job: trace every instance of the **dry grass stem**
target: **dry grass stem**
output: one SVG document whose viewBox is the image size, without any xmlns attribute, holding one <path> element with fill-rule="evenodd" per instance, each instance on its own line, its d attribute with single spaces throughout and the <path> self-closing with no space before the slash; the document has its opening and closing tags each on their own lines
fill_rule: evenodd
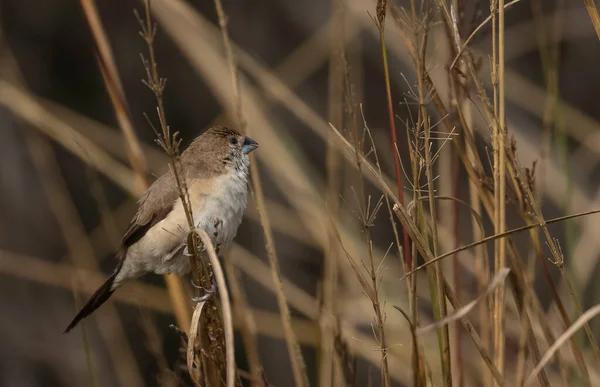
<svg viewBox="0 0 600 387">
<path fill-rule="evenodd" d="M 196 386 L 201 386 L 203 378 L 202 375 L 202 366 L 196 366 L 196 347 L 202 348 L 202 343 L 200 342 L 202 335 L 200 334 L 201 330 L 201 318 L 203 309 L 206 303 L 204 300 L 195 304 L 191 320 L 186 353 L 186 359 L 187 369 L 190 377 Z"/>
<path fill-rule="evenodd" d="M 493 122 L 494 166 L 494 234 L 500 234 L 506 231 L 506 177 L 505 168 L 506 160 L 505 141 L 505 102 L 504 59 L 504 37 L 505 17 L 504 0 L 492 0 L 491 7 L 493 28 L 491 33 L 498 40 L 494 40 L 492 56 L 492 82 L 494 89 L 494 118 Z M 505 355 L 504 313 L 505 305 L 505 286 L 500 286 L 496 291 L 494 302 L 493 337 L 495 362 L 500 372 L 504 373 Z M 506 239 L 495 239 L 494 254 L 494 271 L 497 275 L 501 269 L 506 266 Z"/>
<path fill-rule="evenodd" d="M 592 210 L 581 213 L 568 215 L 556 218 L 546 221 L 543 223 L 535 223 L 509 230 L 501 234 L 496 234 L 458 248 L 442 254 L 419 266 L 412 271 L 405 274 L 403 278 L 405 278 L 417 271 L 426 267 L 438 261 L 453 255 L 456 253 L 464 251 L 501 238 L 505 238 L 511 235 L 536 228 L 541 227 L 545 227 L 545 225 L 555 223 L 562 222 L 567 220 L 600 213 L 600 210 Z"/>
<path fill-rule="evenodd" d="M 422 255 L 427 263 L 434 258 L 423 236 L 416 226 L 405 208 L 399 202 L 394 193 L 385 182 L 376 169 L 360 153 L 361 163 L 379 182 L 379 186 L 390 198 L 394 203 L 394 211 L 400 222 L 406 229 L 415 246 Z M 503 377 L 493 363 L 489 356 L 483 348 L 481 340 L 470 320 L 466 316 L 460 319 L 481 356 L 492 373 L 496 382 L 500 385 L 504 385 Z M 446 295 L 452 306 L 456 309 L 461 307 L 457 298 L 446 280 L 444 278 L 444 288 Z M 335 128 L 330 128 L 337 134 L 345 149 L 356 157 L 354 146 L 346 140 L 342 134 Z"/>
<path fill-rule="evenodd" d="M 90 28 L 95 45 L 97 58 L 103 78 L 116 114 L 117 120 L 126 140 L 129 160 L 140 181 L 147 187 L 149 184 L 147 177 L 147 170 L 146 161 L 132 124 L 125 95 L 123 88 L 112 53 L 111 47 L 103 27 L 95 4 L 95 0 L 79 0 L 88 24 Z"/>
<path fill-rule="evenodd" d="M 41 241 L 26 234 L 0 251 L 0 274 L 59 292 L 93 293 L 105 278 L 96 258 L 110 255 L 119 244 L 119 230 L 138 206 L 130 197 L 114 209 L 115 186 L 137 198 L 147 189 L 151 174 L 160 174 L 167 163 L 185 212 L 192 281 L 201 287 L 190 291 L 178 277 L 166 276 L 167 289 L 135 280 L 115 293 L 113 299 L 82 326 L 80 382 L 100 385 L 110 378 L 124 385 L 140 386 L 148 382 L 168 387 L 183 383 L 206 387 L 280 384 L 307 387 L 310 380 L 320 387 L 366 385 L 473 386 L 600 384 L 600 349 L 592 320 L 600 311 L 593 298 L 600 254 L 596 233 L 600 225 L 600 193 L 594 191 L 594 174 L 600 164 L 600 125 L 584 107 L 560 99 L 574 92 L 571 72 L 570 47 L 600 40 L 600 17 L 593 0 L 583 0 L 584 7 L 574 10 L 566 0 L 544 1 L 497 0 L 468 2 L 464 0 L 387 1 L 333 0 L 316 19 L 298 18 L 297 9 L 287 7 L 272 26 L 246 23 L 238 5 L 213 0 L 214 11 L 185 1 L 141 0 L 144 9 L 135 12 L 144 46 L 142 83 L 151 91 L 157 109 L 146 118 L 160 148 L 138 142 L 128 104 L 135 110 L 148 101 L 138 96 L 127 101 L 123 87 L 130 84 L 130 62 L 119 60 L 130 40 L 108 41 L 117 20 L 95 0 L 77 1 L 103 79 L 91 89 L 102 103 L 64 105 L 38 97 L 24 86 L 37 62 L 21 68 L 24 42 L 15 30 L 0 36 L 0 98 L 8 131 L 0 131 L 0 147 L 11 160 L 3 166 L 0 181 L 16 181 L 19 192 L 8 185 L 7 197 L 21 207 L 0 228 L 27 219 L 27 199 L 14 195 L 30 188 L 32 164 L 49 203 L 32 203 L 53 215 L 64 239 L 46 249 L 53 255 L 59 243 L 64 250 L 54 262 L 35 255 Z M 236 242 L 221 262 L 208 234 L 195 228 L 186 172 L 182 170 L 179 133 L 169 127 L 164 100 L 167 81 L 158 72 L 159 51 L 175 49 L 184 62 L 171 64 L 189 79 L 176 78 L 181 108 L 202 98 L 203 111 L 176 117 L 186 137 L 200 126 L 228 125 L 259 141 L 262 150 L 251 154 L 249 200 L 241 232 L 261 226 L 264 240 L 258 243 L 265 260 Z M 124 331 L 115 304 L 142 309 L 142 332 Z M 322 272 L 288 273 L 288 256 L 299 253 L 318 260 Z M 170 338 L 152 323 L 177 318 L 178 360 L 162 339 Z M 514 71 L 538 55 L 543 87 Z M 55 79 L 49 77 L 31 88 L 58 99 L 73 97 L 70 85 L 54 95 Z M 151 354 L 156 376 L 145 375 L 138 369 L 136 349 Z M 33 127 L 70 154 L 53 154 L 50 143 L 30 130 L 12 133 L 11 127 L 20 122 Z M 217 283 L 219 295 L 190 305 L 189 294 Z M 21 173 L 13 168 L 12 156 L 22 148 L 31 151 Z M 85 173 L 85 180 L 72 183 L 57 165 Z M 77 113 L 74 108 L 114 120 L 114 128 Z M 256 35 L 279 27 L 288 23 L 278 36 L 255 42 Z M 264 342 L 277 342 L 288 354 L 275 358 Z M 68 188 L 88 185 L 91 189 L 72 198 Z M 115 376 L 95 372 L 109 362 Z M 156 37 L 159 23 L 168 38 Z M 546 221 L 543 208 L 557 213 Z M 238 45 L 231 39 L 241 35 L 245 45 Z M 400 312 L 387 315 L 389 303 Z M 271 296 L 277 310 L 266 309 Z M 288 361 L 290 372 L 277 374 Z M 241 340 L 235 348 L 234 328 Z M 303 43 L 286 46 L 303 36 Z"/>
</svg>

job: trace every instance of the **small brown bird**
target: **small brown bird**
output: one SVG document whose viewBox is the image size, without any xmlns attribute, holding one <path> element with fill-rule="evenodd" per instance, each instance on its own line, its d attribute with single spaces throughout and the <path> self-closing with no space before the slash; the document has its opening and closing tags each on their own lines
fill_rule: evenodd
<svg viewBox="0 0 600 387">
<path fill-rule="evenodd" d="M 232 129 L 216 125 L 195 139 L 181 155 L 181 175 L 187 186 L 195 225 L 214 239 L 213 244 L 222 250 L 228 248 L 236 234 L 246 207 L 247 195 L 247 180 L 249 165 L 249 154 L 258 147 L 257 142 Z M 158 274 L 174 273 L 183 276 L 190 272 L 189 258 L 184 254 L 189 227 L 173 174 L 169 171 L 157 179 L 139 200 L 139 208 L 123 237 L 117 255 L 119 262 L 111 276 L 93 295 L 65 330 L 65 334 L 105 302 L 119 286 L 127 280 L 139 277 L 150 272 Z"/>
</svg>

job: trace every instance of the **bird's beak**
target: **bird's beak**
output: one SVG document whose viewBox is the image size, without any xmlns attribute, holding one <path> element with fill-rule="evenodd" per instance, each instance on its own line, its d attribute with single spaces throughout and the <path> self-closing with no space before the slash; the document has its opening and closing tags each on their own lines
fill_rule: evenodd
<svg viewBox="0 0 600 387">
<path fill-rule="evenodd" d="M 244 140 L 242 147 L 242 153 L 244 154 L 248 154 L 255 150 L 259 147 L 258 143 L 252 139 L 246 136 L 245 135 Z"/>
</svg>

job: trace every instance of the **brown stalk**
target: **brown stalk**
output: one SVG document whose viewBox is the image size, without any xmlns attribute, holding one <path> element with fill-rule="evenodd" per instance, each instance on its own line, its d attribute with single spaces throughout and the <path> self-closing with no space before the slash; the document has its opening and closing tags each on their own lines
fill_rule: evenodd
<svg viewBox="0 0 600 387">
<path fill-rule="evenodd" d="M 504 232 L 506 223 L 505 200 L 505 142 L 504 138 L 505 124 L 504 81 L 504 0 L 492 0 L 490 8 L 492 13 L 492 34 L 493 38 L 492 59 L 492 79 L 494 104 L 493 135 L 492 135 L 494 155 L 494 216 L 493 221 L 495 234 L 500 234 Z M 496 290 L 494 301 L 493 326 L 493 336 L 495 363 L 501 372 L 504 372 L 504 354 L 505 350 L 504 315 L 505 291 L 503 286 Z M 494 268 L 495 274 L 506 265 L 506 243 L 504 239 L 496 239 L 494 247 Z"/>
<path fill-rule="evenodd" d="M 422 165 L 419 150 L 421 146 L 421 133 L 420 135 L 421 126 L 417 125 L 414 132 L 413 141 L 409 141 L 409 155 L 411 162 L 411 170 L 413 178 L 412 186 L 413 196 L 413 202 L 416 202 L 413 220 L 417 222 L 421 222 L 423 211 L 423 205 L 418 199 L 420 194 L 417 187 L 419 186 L 422 169 Z M 417 285 L 418 277 L 415 272 L 410 278 L 408 282 L 409 292 L 409 311 L 411 319 L 411 324 L 415 330 L 419 325 L 418 310 L 419 310 L 417 294 Z M 424 373 L 423 366 L 420 361 L 419 353 L 413 351 L 412 363 L 415 381 L 417 377 L 421 386 L 428 385 L 424 379 Z M 413 241 L 411 250 L 413 263 L 417 261 L 417 250 L 414 246 Z M 409 138 L 409 130 L 407 125 L 407 137 Z M 418 350 L 418 345 L 412 347 Z M 419 340 L 416 336 L 414 340 Z M 407 268 L 404 273 L 408 272 Z"/>
<path fill-rule="evenodd" d="M 390 131 L 392 141 L 396 183 L 398 197 L 402 204 L 404 203 L 403 187 L 402 182 L 400 161 L 398 153 L 397 136 L 395 122 L 395 118 L 393 106 L 387 57 L 387 50 L 385 42 L 385 23 L 387 8 L 387 0 L 378 0 L 377 5 L 377 24 L 379 32 L 384 73 L 384 78 L 386 90 L 387 106 L 389 119 Z M 408 270 L 412 270 L 412 260 L 409 248 L 410 242 L 406 230 L 403 230 L 403 247 L 405 260 Z"/>
<path fill-rule="evenodd" d="M 425 368 L 427 367 L 427 363 L 422 351 L 420 339 L 412 334 L 413 342 L 411 357 L 411 363 L 413 371 L 413 385 L 418 386 L 426 386 Z M 420 168 L 416 165 L 423 165 L 416 158 L 420 153 L 412 151 L 413 143 L 417 150 L 420 142 L 419 125 L 415 129 L 414 142 L 408 140 L 409 144 L 412 172 L 414 177 L 413 188 L 413 202 L 416 202 L 414 219 L 421 219 L 422 206 L 418 197 L 417 187 L 420 174 Z M 418 326 L 417 286 L 417 276 L 413 274 L 407 284 L 410 314 L 409 324 L 413 330 Z M 398 257 L 402 257 L 402 252 L 400 249 L 400 239 L 395 225 L 394 212 L 389 198 L 385 196 L 386 206 L 391 217 L 390 222 L 392 225 L 396 243 L 398 248 Z M 372 135 L 371 131 L 367 125 L 364 115 L 361 109 L 364 126 L 371 142 L 376 168 L 382 176 L 382 171 L 376 147 Z M 416 250 L 412 249 L 413 258 L 416 259 Z M 404 272 L 407 272 L 406 265 L 402 260 Z M 407 129 L 407 138 L 410 139 L 410 134 Z M 361 163 L 360 158 L 357 158 L 357 163 Z M 396 308 L 404 315 L 402 310 L 397 307 Z M 415 171 L 419 168 L 419 172 Z"/>
<path fill-rule="evenodd" d="M 359 219 L 362 231 L 367 248 L 367 253 L 369 257 L 369 269 L 365 267 L 361 268 L 352 256 L 345 248 L 340 237 L 335 225 L 335 221 L 332 218 L 330 229 L 336 232 L 335 236 L 338 244 L 343 251 L 355 275 L 365 294 L 371 303 L 375 317 L 376 327 L 372 330 L 381 355 L 380 366 L 380 373 L 383 386 L 390 386 L 390 380 L 385 329 L 384 324 L 385 320 L 382 305 L 380 301 L 378 277 L 379 277 L 378 268 L 376 269 L 370 228 L 373 226 L 373 222 L 380 207 L 381 201 L 371 207 L 371 197 L 366 198 L 365 185 L 362 179 L 362 162 L 360 158 L 360 151 L 364 145 L 363 141 L 364 137 L 359 131 L 356 122 L 354 101 L 350 101 L 348 106 L 351 111 L 352 120 L 351 125 L 353 141 L 353 145 L 355 152 L 355 164 L 360 173 L 358 184 L 358 193 L 354 192 L 358 206 Z M 366 278 L 363 273 L 363 268 L 368 272 L 369 278 Z M 365 125 L 365 130 L 368 130 Z"/>
<path fill-rule="evenodd" d="M 79 0 L 91 32 L 96 50 L 96 55 L 105 84 L 115 111 L 117 120 L 125 138 L 130 162 L 142 185 L 146 188 L 149 184 L 147 177 L 147 170 L 146 161 L 132 124 L 126 98 L 113 56 L 109 41 L 104 30 L 95 4 L 95 0 Z"/>
<path fill-rule="evenodd" d="M 257 161 L 251 162 L 251 175 L 257 209 L 260 217 L 265 239 L 267 253 L 271 267 L 273 281 L 276 285 L 276 293 L 285 334 L 287 347 L 291 362 L 296 386 L 308 386 L 308 377 L 306 371 L 306 366 L 299 346 L 291 325 L 291 314 L 281 284 L 281 271 L 279 265 L 272 231 L 264 202 L 264 195 Z M 227 29 L 227 20 L 221 0 L 214 0 L 219 19 L 219 23 L 230 69 L 234 102 L 230 108 L 234 111 L 241 132 L 248 132 L 249 129 L 243 112 L 242 97 L 239 88 L 239 83 L 236 60 L 233 53 Z"/>
<path fill-rule="evenodd" d="M 439 261 L 455 254 L 472 248 L 501 238 L 505 238 L 513 234 L 529 230 L 546 225 L 580 217 L 600 213 L 600 209 L 596 210 L 592 210 L 580 213 L 568 215 L 551 219 L 543 223 L 535 223 L 509 230 L 501 234 L 495 234 L 450 251 L 442 254 L 417 267 L 411 272 L 406 273 L 403 278 L 407 277 L 415 272 Z"/>
</svg>

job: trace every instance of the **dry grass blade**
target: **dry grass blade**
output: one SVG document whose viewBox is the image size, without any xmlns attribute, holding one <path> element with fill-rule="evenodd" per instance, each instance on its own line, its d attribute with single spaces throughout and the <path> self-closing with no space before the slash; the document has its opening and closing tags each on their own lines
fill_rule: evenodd
<svg viewBox="0 0 600 387">
<path fill-rule="evenodd" d="M 194 361 L 196 354 L 196 341 L 201 339 L 200 330 L 200 319 L 202 315 L 203 308 L 206 303 L 207 302 L 204 301 L 196 303 L 192 317 L 190 327 L 190 332 L 188 336 L 188 339 L 186 355 L 186 360 L 188 372 L 190 377 L 196 386 L 201 386 L 200 380 L 202 380 L 201 373 L 202 368 L 200 365 L 197 369 L 200 374 L 195 373 Z M 201 349 L 201 344 L 197 346 Z"/>
<path fill-rule="evenodd" d="M 591 319 L 600 313 L 600 305 L 596 305 L 585 312 L 556 340 L 543 356 L 532 372 L 527 380 L 526 385 L 530 385 L 538 374 L 552 358 L 555 353 L 559 350 L 561 346 L 565 344 L 570 338 L 573 335 L 582 327 L 586 325 Z"/>
<path fill-rule="evenodd" d="M 508 268 L 502 268 L 490 283 L 485 292 L 472 301 L 457 310 L 451 315 L 441 320 L 422 328 L 417 329 L 416 334 L 419 335 L 429 332 L 436 329 L 440 326 L 449 324 L 460 319 L 471 311 L 480 301 L 486 297 L 502 283 L 503 283 L 510 271 Z"/>
<path fill-rule="evenodd" d="M 94 0 L 81 0 L 80 2 L 92 34 L 93 40 L 95 44 L 97 57 L 103 77 L 106 86 L 120 126 L 126 140 L 130 162 L 138 177 L 146 186 L 148 186 L 146 161 L 139 142 L 134 131 L 128 110 L 125 94 L 123 88 L 112 53 L 111 47 L 101 22 Z"/>
</svg>

